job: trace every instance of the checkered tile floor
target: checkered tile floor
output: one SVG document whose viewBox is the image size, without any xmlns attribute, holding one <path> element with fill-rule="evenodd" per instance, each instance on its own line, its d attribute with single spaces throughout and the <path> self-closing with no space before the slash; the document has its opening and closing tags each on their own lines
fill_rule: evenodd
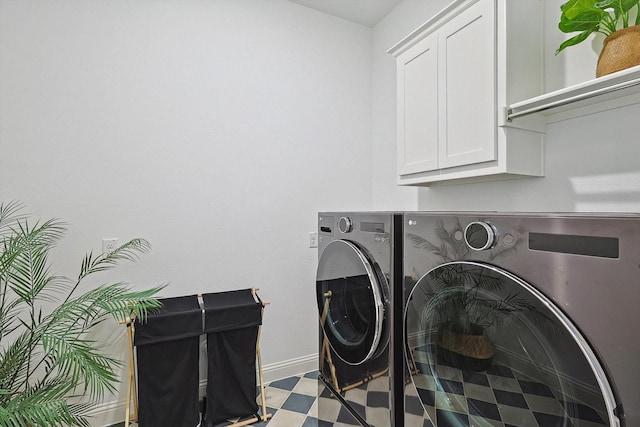
<svg viewBox="0 0 640 427">
<path fill-rule="evenodd" d="M 608 424 L 604 421 L 606 416 L 583 404 L 564 401 L 556 397 L 555 392 L 548 387 L 504 366 L 496 364 L 484 372 L 464 372 L 454 367 L 430 363 L 434 359 L 428 348 L 414 349 L 414 356 L 420 373 L 412 377 L 415 385 L 407 384 L 405 403 L 405 426 L 410 427 L 447 427 L 472 426 L 495 427 L 601 427 Z M 318 371 L 270 382 L 265 387 L 267 410 L 273 416 L 268 421 L 250 424 L 257 427 L 305 427 L 352 426 L 351 418 L 335 399 L 337 417 L 335 422 L 318 421 Z M 434 424 L 423 418 L 425 409 Z M 220 427 L 231 425 L 230 421 L 215 426 Z M 257 401 L 260 406 L 261 400 L 259 395 Z"/>
<path fill-rule="evenodd" d="M 495 364 L 486 371 L 480 372 L 464 372 L 454 367 L 433 363 L 433 348 L 426 346 L 413 351 L 419 373 L 412 377 L 415 387 L 410 384 L 407 388 L 407 394 L 412 393 L 405 400 L 406 426 L 432 427 L 432 423 L 423 421 L 423 406 L 437 427 L 459 426 L 542 427 L 601 427 L 607 425 L 604 414 L 600 414 L 592 408 L 579 403 L 566 401 L 557 398 L 555 392 L 546 385 L 535 381 L 505 366 Z"/>
<path fill-rule="evenodd" d="M 390 385 L 389 376 L 385 374 L 369 380 L 359 386 L 342 392 L 341 397 L 373 427 L 388 427 L 391 423 L 390 400 L 389 389 Z M 319 427 L 361 427 L 361 425 L 345 407 L 325 386 L 319 386 L 318 409 Z M 323 383 L 320 379 L 319 384 Z"/>
<path fill-rule="evenodd" d="M 317 384 L 318 371 L 299 376 L 295 376 L 272 382 L 265 386 L 265 392 L 267 408 L 267 413 L 272 414 L 272 418 L 264 422 L 257 422 L 250 425 L 258 427 L 266 426 L 273 427 L 318 427 L 317 408 L 318 382 Z M 221 427 L 230 425 L 232 422 L 215 425 Z M 258 394 L 257 403 L 261 406 L 261 398 Z"/>
</svg>

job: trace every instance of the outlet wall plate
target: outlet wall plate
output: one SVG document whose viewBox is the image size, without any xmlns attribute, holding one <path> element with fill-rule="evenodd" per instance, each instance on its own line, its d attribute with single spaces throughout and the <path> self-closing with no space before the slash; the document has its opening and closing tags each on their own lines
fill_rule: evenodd
<svg viewBox="0 0 640 427">
<path fill-rule="evenodd" d="M 116 238 L 104 238 L 102 241 L 102 253 L 106 253 L 110 252 L 114 250 L 118 247 L 118 239 Z"/>
<path fill-rule="evenodd" d="M 317 248 L 318 246 L 318 233 L 316 232 L 309 232 L 309 247 L 312 248 Z"/>
</svg>

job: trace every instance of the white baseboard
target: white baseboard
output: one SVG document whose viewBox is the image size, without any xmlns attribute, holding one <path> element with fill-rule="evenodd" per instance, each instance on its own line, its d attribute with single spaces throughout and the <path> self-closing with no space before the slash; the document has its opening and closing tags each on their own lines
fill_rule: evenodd
<svg viewBox="0 0 640 427">
<path fill-rule="evenodd" d="M 265 384 L 281 379 L 317 370 L 318 368 L 318 355 L 317 353 L 284 361 L 263 365 L 263 379 Z M 125 417 L 126 401 L 113 401 L 106 402 L 93 409 L 90 413 L 91 417 L 89 420 L 92 427 L 108 427 L 122 424 Z M 206 379 L 200 381 L 200 395 L 204 395 L 206 391 Z M 121 386 L 126 388 L 126 383 Z"/>
<path fill-rule="evenodd" d="M 265 383 L 266 383 L 296 375 L 318 370 L 319 365 L 317 353 L 300 357 L 281 362 L 271 363 L 273 364 L 263 365 L 263 375 Z"/>
</svg>

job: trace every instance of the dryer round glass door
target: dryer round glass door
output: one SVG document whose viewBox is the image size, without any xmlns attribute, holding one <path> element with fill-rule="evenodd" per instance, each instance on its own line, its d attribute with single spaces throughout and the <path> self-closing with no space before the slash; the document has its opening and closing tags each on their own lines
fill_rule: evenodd
<svg viewBox="0 0 640 427">
<path fill-rule="evenodd" d="M 385 311 L 384 300 L 384 288 L 386 281 L 377 267 L 355 243 L 342 240 L 334 240 L 326 246 L 319 259 L 316 281 L 317 300 L 321 323 L 325 336 L 334 352 L 346 363 L 356 365 L 366 362 L 381 353 L 388 341 L 387 330 L 384 320 Z"/>
<path fill-rule="evenodd" d="M 492 426 L 497 425 L 538 426 L 619 425 L 614 394 L 603 369 L 587 340 L 557 306 L 531 285 L 505 270 L 483 263 L 459 261 L 439 265 L 420 278 L 412 288 L 405 310 L 407 361 L 411 371 L 413 384 L 406 387 L 405 400 L 411 395 L 419 399 L 427 416 L 437 425 Z"/>
</svg>

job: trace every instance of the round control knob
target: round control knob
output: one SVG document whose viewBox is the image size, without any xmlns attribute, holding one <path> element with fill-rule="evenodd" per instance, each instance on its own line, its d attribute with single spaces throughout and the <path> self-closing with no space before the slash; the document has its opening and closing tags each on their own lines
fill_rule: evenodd
<svg viewBox="0 0 640 427">
<path fill-rule="evenodd" d="M 338 221 L 338 229 L 343 233 L 348 233 L 352 231 L 353 229 L 353 221 L 348 217 L 341 217 Z"/>
<path fill-rule="evenodd" d="M 477 251 L 485 250 L 493 248 L 497 242 L 497 232 L 494 226 L 486 222 L 476 221 L 478 222 L 473 222 L 467 225 L 464 232 L 464 237 L 465 241 L 470 248 Z"/>
</svg>

